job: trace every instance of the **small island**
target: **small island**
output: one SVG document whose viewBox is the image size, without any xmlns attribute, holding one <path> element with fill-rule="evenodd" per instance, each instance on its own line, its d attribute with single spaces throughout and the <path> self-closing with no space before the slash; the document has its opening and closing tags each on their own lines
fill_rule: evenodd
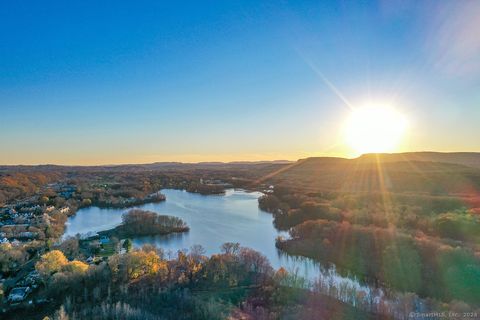
<svg viewBox="0 0 480 320">
<path fill-rule="evenodd" d="M 126 238 L 131 238 L 141 236 L 166 235 L 172 233 L 180 233 L 189 231 L 189 228 L 183 220 L 177 217 L 165 215 L 160 215 L 154 212 L 137 209 L 132 209 L 122 215 L 122 223 L 118 226 L 112 229 L 98 232 L 99 236 L 115 237 L 119 239 Z"/>
</svg>

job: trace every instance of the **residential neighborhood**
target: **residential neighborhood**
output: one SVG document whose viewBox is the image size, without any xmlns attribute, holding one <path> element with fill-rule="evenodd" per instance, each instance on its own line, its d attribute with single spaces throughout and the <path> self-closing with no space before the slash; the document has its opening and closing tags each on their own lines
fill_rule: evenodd
<svg viewBox="0 0 480 320">
<path fill-rule="evenodd" d="M 165 201 L 165 195 L 155 190 L 141 194 L 125 191 L 121 188 L 116 192 L 118 187 L 109 183 L 96 183 L 90 180 L 85 184 L 60 181 L 38 185 L 37 190 L 21 198 L 15 198 L 0 205 L 0 313 L 5 312 L 13 308 L 27 309 L 38 304 L 46 303 L 43 291 L 44 284 L 41 275 L 34 269 L 41 255 L 48 251 L 60 248 L 66 252 L 70 252 L 70 259 L 81 257 L 82 261 L 87 264 L 98 264 L 112 255 L 126 252 L 123 246 L 124 241 L 106 236 L 100 237 L 94 233 L 63 239 L 65 224 L 68 218 L 76 213 L 79 208 L 95 205 L 106 207 L 128 207 L 149 202 Z"/>
</svg>

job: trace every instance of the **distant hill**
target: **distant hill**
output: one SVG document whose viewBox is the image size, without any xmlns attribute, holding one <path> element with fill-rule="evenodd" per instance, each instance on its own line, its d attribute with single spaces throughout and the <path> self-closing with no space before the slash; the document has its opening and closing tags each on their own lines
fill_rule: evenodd
<svg viewBox="0 0 480 320">
<path fill-rule="evenodd" d="M 454 152 L 450 153 L 436 152 L 409 152 L 405 153 L 395 153 L 365 154 L 356 159 L 363 161 L 377 161 L 377 159 L 384 163 L 389 162 L 412 161 L 424 161 L 448 163 L 463 165 L 480 169 L 480 152 Z"/>
<path fill-rule="evenodd" d="M 325 157 L 321 157 L 302 159 L 292 164 L 286 166 L 276 173 L 271 174 L 262 181 L 316 191 L 323 190 L 370 192 L 377 191 L 408 192 L 438 194 L 460 193 L 465 194 L 480 194 L 480 153 L 465 153 L 447 154 L 430 152 L 432 153 L 371 154 L 352 159 Z"/>
<path fill-rule="evenodd" d="M 287 165 L 294 162 L 286 160 L 275 160 L 271 161 L 247 161 L 225 162 L 202 162 L 194 163 L 172 162 L 159 162 L 143 164 L 130 164 L 108 165 L 79 166 L 75 165 L 71 166 L 67 165 L 53 165 L 49 164 L 43 165 L 0 165 L 0 173 L 5 172 L 70 172 L 75 171 L 79 172 L 90 171 L 141 171 L 174 171 L 197 170 L 232 170 L 263 169 L 267 168 L 271 166 L 274 168 L 280 166 Z"/>
<path fill-rule="evenodd" d="M 113 173 L 142 172 L 174 172 L 180 174 L 208 174 L 242 177 L 261 183 L 285 184 L 291 187 L 297 187 L 314 191 L 323 190 L 352 191 L 369 192 L 373 191 L 414 192 L 442 194 L 452 193 L 475 194 L 480 195 L 480 153 L 461 152 L 453 153 L 429 152 L 410 152 L 391 154 L 366 154 L 354 159 L 330 157 L 313 157 L 292 162 L 283 160 L 271 161 L 257 161 L 253 162 L 243 161 L 225 163 L 219 162 L 186 163 L 174 162 L 160 162 L 148 164 L 138 164 L 91 166 L 61 166 L 53 165 L 31 166 L 0 166 L 0 177 L 16 172 L 29 176 L 35 173 L 60 174 L 68 175 L 73 174 L 109 172 Z"/>
</svg>

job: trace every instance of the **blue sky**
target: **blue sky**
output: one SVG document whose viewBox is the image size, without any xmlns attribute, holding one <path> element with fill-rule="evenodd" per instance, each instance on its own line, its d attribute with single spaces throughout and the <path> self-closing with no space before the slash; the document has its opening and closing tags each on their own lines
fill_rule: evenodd
<svg viewBox="0 0 480 320">
<path fill-rule="evenodd" d="M 480 151 L 480 40 L 478 36 L 480 4 L 473 1 L 250 1 L 85 1 L 73 3 L 62 1 L 9 1 L 0 5 L 0 164 L 64 163 L 71 164 L 131 163 L 162 161 L 217 161 L 275 159 L 295 159 L 315 155 L 352 156 L 341 137 L 342 124 L 350 111 L 331 86 L 354 106 L 369 101 L 392 104 L 408 117 L 411 126 L 400 150 Z"/>
</svg>

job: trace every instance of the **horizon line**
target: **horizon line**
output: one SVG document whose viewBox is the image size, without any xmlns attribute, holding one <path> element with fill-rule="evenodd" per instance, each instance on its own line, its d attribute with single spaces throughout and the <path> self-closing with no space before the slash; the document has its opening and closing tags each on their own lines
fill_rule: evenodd
<svg viewBox="0 0 480 320">
<path fill-rule="evenodd" d="M 329 158 L 346 159 L 350 160 L 357 159 L 363 156 L 374 155 L 381 155 L 421 153 L 430 153 L 453 154 L 478 154 L 480 151 L 435 151 L 423 150 L 421 151 L 388 152 L 378 152 L 366 153 L 351 157 L 343 156 L 330 156 L 326 155 L 322 156 L 312 156 L 290 160 L 286 159 L 264 160 L 245 160 L 223 161 L 200 161 L 196 162 L 184 161 L 164 161 L 129 163 L 122 163 L 114 164 L 116 163 L 92 164 L 74 164 L 52 163 L 43 163 L 27 164 L 23 163 L 13 164 L 0 164 L 0 167 L 32 167 L 45 166 L 68 167 L 110 167 L 151 165 L 158 164 L 181 164 L 190 165 L 213 164 L 239 164 L 243 163 L 247 164 L 260 163 L 292 163 L 307 159 L 316 158 Z"/>
</svg>

